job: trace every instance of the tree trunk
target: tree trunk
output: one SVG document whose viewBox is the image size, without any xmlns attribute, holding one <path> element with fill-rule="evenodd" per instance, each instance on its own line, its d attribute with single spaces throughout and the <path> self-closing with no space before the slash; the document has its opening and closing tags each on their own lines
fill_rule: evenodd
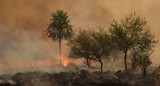
<svg viewBox="0 0 160 86">
<path fill-rule="evenodd" d="M 146 67 L 143 67 L 143 77 L 147 76 L 146 75 Z"/>
<path fill-rule="evenodd" d="M 102 74 L 103 72 L 103 64 L 101 60 L 100 63 L 101 67 L 100 67 Z"/>
<path fill-rule="evenodd" d="M 61 39 L 59 39 L 59 55 L 61 55 Z"/>
<path fill-rule="evenodd" d="M 86 61 L 87 61 L 87 66 L 90 67 L 89 61 L 88 57 Z"/>
<path fill-rule="evenodd" d="M 125 72 L 127 69 L 127 51 L 123 52 L 125 53 L 124 61 L 125 67 Z"/>
</svg>

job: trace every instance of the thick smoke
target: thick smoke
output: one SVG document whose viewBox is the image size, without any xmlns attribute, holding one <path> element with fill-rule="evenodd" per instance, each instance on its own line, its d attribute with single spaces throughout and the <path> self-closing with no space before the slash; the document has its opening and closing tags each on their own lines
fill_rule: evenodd
<svg viewBox="0 0 160 86">
<path fill-rule="evenodd" d="M 5 68 L 5 66 L 9 66 L 10 64 L 10 66 L 15 64 L 16 65 L 20 64 L 20 62 L 25 63 L 25 62 L 32 63 L 32 61 L 38 62 L 42 62 L 47 60 L 45 58 L 50 59 L 51 62 L 56 62 L 57 60 L 56 56 L 57 56 L 58 43 L 55 43 L 51 41 L 51 40 L 44 36 L 44 31 L 47 27 L 50 21 L 49 20 L 51 17 L 51 13 L 57 9 L 62 9 L 68 13 L 69 17 L 71 20 L 71 24 L 74 26 L 94 26 L 99 25 L 104 26 L 107 28 L 112 21 L 114 19 L 118 20 L 123 18 L 127 13 L 135 12 L 143 17 L 146 17 L 146 19 L 153 33 L 155 33 L 156 38 L 159 39 L 160 35 L 160 29 L 159 31 L 160 25 L 158 24 L 160 21 L 160 19 L 158 18 L 160 14 L 159 9 L 160 11 L 160 7 L 159 5 L 160 1 L 158 0 L 137 0 L 139 1 L 131 0 L 0 0 L 0 60 L 0 68 L 1 72 L 0 73 L 3 73 L 10 70 Z M 159 56 L 158 52 L 160 51 L 160 45 L 158 44 L 153 55 L 153 66 L 155 66 L 160 65 L 159 62 Z M 63 44 L 63 52 L 66 53 L 67 48 L 64 42 Z M 16 68 L 15 71 L 17 71 Z"/>
</svg>

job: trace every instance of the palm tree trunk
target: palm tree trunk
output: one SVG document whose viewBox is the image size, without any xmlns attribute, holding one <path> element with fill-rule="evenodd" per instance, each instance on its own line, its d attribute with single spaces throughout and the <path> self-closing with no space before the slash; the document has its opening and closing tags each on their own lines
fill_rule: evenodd
<svg viewBox="0 0 160 86">
<path fill-rule="evenodd" d="M 127 51 L 125 51 L 124 53 L 125 55 L 124 60 L 125 68 L 125 72 L 127 69 Z"/>
<path fill-rule="evenodd" d="M 61 55 L 61 39 L 59 39 L 59 55 Z"/>
</svg>

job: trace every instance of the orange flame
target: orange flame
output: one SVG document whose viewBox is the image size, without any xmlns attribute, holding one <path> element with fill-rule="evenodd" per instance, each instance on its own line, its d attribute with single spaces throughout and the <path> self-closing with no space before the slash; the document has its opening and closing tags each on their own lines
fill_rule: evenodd
<svg viewBox="0 0 160 86">
<path fill-rule="evenodd" d="M 51 33 L 47 32 L 47 35 L 50 36 L 50 34 Z"/>
<path fill-rule="evenodd" d="M 46 57 L 46 59 L 42 61 L 37 61 L 29 59 L 25 61 L 22 60 L 16 63 L 12 63 L 12 61 L 8 61 L 10 62 L 6 65 L 2 64 L 0 64 L 1 69 L 2 68 L 7 68 L 5 67 L 9 68 L 13 68 L 26 67 L 42 66 L 52 66 L 56 65 L 61 64 L 65 67 L 70 63 L 73 63 L 69 61 L 68 58 L 63 55 L 59 55 L 61 56 L 57 55 L 56 59 L 57 59 L 55 63 L 55 59 L 54 59 L 50 57 Z"/>
<path fill-rule="evenodd" d="M 67 57 L 62 56 L 64 55 L 60 55 L 60 60 L 64 67 L 65 67 L 70 63 L 68 59 L 67 58 Z"/>
</svg>

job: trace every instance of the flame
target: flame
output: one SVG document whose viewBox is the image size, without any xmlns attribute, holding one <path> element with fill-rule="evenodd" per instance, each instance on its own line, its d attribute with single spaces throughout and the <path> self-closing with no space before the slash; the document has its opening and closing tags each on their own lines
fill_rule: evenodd
<svg viewBox="0 0 160 86">
<path fill-rule="evenodd" d="M 68 60 L 67 56 L 66 58 L 62 53 L 62 55 L 58 55 L 56 56 L 56 60 L 55 62 L 55 58 L 51 57 L 46 57 L 46 59 L 42 61 L 42 60 L 37 61 L 30 59 L 23 61 L 25 60 L 20 60 L 20 61 L 16 63 L 12 63 L 12 61 L 9 61 L 8 64 L 4 65 L 5 64 L 0 64 L 0 68 L 16 68 L 27 67 L 42 66 L 51 66 L 49 67 L 56 65 L 61 64 L 65 67 L 70 63 L 72 63 Z"/>
<path fill-rule="evenodd" d="M 60 60 L 63 66 L 65 67 L 70 63 L 68 59 L 66 59 L 68 58 L 63 56 L 63 55 L 64 54 L 60 55 Z"/>
<path fill-rule="evenodd" d="M 50 36 L 50 34 L 51 33 L 47 32 L 47 35 Z"/>
</svg>

